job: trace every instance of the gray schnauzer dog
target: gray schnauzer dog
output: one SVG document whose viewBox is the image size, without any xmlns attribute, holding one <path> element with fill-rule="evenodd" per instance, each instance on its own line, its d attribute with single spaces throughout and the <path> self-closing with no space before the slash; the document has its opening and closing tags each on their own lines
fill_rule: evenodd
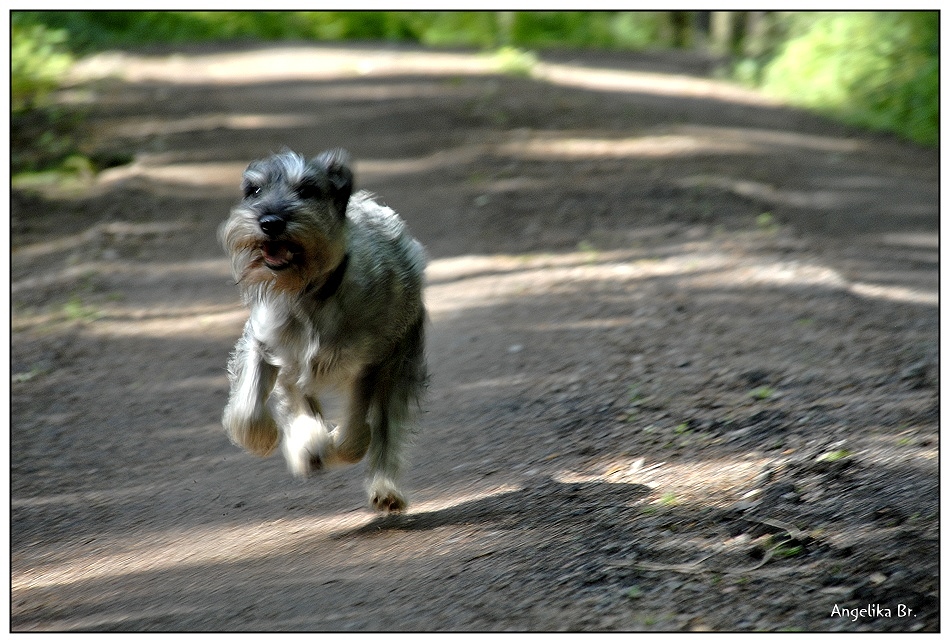
<svg viewBox="0 0 950 643">
<path fill-rule="evenodd" d="M 332 149 L 310 160 L 290 151 L 250 163 L 242 178 L 243 198 L 218 231 L 250 315 L 229 361 L 230 397 L 221 419 L 232 441 L 254 455 L 267 456 L 280 444 L 292 474 L 303 478 L 321 469 L 358 462 L 368 453 L 367 485 L 371 507 L 381 511 L 400 511 L 408 504 L 397 483 L 410 412 L 425 386 L 423 276 L 426 261 L 423 249 L 392 210 L 377 203 L 364 191 L 352 195 L 353 177 L 346 151 Z M 319 398 L 328 389 L 340 390 L 346 398 L 344 421 L 333 429 L 325 420 Z"/>
</svg>

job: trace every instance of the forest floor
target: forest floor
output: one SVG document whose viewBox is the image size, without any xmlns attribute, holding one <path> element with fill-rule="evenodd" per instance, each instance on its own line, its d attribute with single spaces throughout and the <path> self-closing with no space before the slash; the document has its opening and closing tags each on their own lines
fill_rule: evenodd
<svg viewBox="0 0 950 643">
<path fill-rule="evenodd" d="M 712 78 L 713 62 L 685 54 L 549 53 L 527 75 L 505 74 L 491 56 L 405 47 L 288 45 L 104 54 L 83 63 L 61 100 L 84 110 L 83 145 L 93 158 L 130 160 L 77 183 L 13 189 L 11 220 L 11 626 L 14 631 L 540 630 L 931 631 L 939 630 L 938 151 L 857 131 Z M 230 444 L 218 421 L 227 397 L 226 360 L 246 318 L 215 231 L 239 196 L 240 174 L 249 161 L 286 146 L 309 155 L 340 145 L 353 153 L 357 183 L 401 214 L 432 257 L 427 273 L 431 383 L 404 481 L 412 502 L 406 514 L 378 517 L 366 508 L 361 465 L 301 481 L 292 479 L 280 457 L 258 460 Z"/>
</svg>

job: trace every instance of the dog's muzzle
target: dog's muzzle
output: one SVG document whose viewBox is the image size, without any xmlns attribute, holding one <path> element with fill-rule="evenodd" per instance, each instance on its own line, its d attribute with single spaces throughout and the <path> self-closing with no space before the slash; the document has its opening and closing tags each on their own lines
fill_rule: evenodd
<svg viewBox="0 0 950 643">
<path fill-rule="evenodd" d="M 283 241 L 276 241 L 270 240 L 264 241 L 261 245 L 261 251 L 264 263 L 267 267 L 273 270 L 282 270 L 288 268 L 296 261 L 300 248 L 295 244 Z"/>
<path fill-rule="evenodd" d="M 272 239 L 280 235 L 286 228 L 286 218 L 277 214 L 264 214 L 257 221 L 262 232 Z"/>
<path fill-rule="evenodd" d="M 282 270 L 292 266 L 301 248 L 295 244 L 278 238 L 285 232 L 287 225 L 286 217 L 280 214 L 268 213 L 260 216 L 258 220 L 259 229 L 269 238 L 261 243 L 261 251 L 263 260 L 266 266 L 272 270 Z"/>
</svg>

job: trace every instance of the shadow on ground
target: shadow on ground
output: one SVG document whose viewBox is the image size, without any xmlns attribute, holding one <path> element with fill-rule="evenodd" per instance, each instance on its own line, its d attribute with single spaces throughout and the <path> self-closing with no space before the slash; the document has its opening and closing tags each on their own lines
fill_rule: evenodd
<svg viewBox="0 0 950 643">
<path fill-rule="evenodd" d="M 691 94 L 581 88 L 541 80 L 452 72 L 375 73 L 289 81 L 221 80 L 199 84 L 110 80 L 97 85 L 88 141 L 97 153 L 131 154 L 136 163 L 109 171 L 85 191 L 12 192 L 11 619 L 14 630 L 757 630 L 908 631 L 940 629 L 937 598 L 938 522 L 937 176 L 935 152 L 852 131 L 816 117 L 743 99 L 705 83 Z M 230 446 L 217 423 L 228 390 L 223 366 L 245 318 L 214 232 L 237 196 L 242 165 L 288 143 L 309 152 L 344 144 L 357 158 L 358 181 L 400 212 L 432 253 L 428 293 L 433 384 L 406 478 L 418 507 L 406 515 L 375 518 L 364 511 L 360 467 L 294 483 L 278 459 L 259 461 Z M 914 617 L 830 617 L 834 608 L 872 604 L 912 606 Z M 610 73 L 671 68 L 695 74 L 698 63 L 631 57 Z"/>
<path fill-rule="evenodd" d="M 457 504 L 443 509 L 381 516 L 356 529 L 334 535 L 336 539 L 375 534 L 381 531 L 407 531 L 430 530 L 453 525 L 476 525 L 490 523 L 500 528 L 532 528 L 563 521 L 564 516 L 581 516 L 594 512 L 605 504 L 617 509 L 633 505 L 650 493 L 650 489 L 641 485 L 600 483 L 561 483 L 549 479 L 534 483 L 527 487 Z"/>
</svg>

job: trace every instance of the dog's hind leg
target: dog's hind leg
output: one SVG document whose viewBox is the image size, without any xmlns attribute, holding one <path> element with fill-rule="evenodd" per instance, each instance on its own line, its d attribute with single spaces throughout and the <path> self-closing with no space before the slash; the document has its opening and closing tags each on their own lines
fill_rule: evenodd
<svg viewBox="0 0 950 643">
<path fill-rule="evenodd" d="M 370 504 L 376 510 L 386 512 L 398 512 L 404 510 L 408 503 L 407 499 L 396 483 L 401 466 L 401 444 L 397 436 L 398 428 L 385 411 L 377 411 L 379 417 L 373 418 L 371 423 L 372 437 L 370 447 L 370 460 L 367 481 L 367 487 Z"/>
<path fill-rule="evenodd" d="M 350 464 L 358 462 L 365 456 L 370 445 L 371 431 L 366 418 L 371 405 L 373 377 L 364 373 L 355 380 L 349 387 L 349 396 L 347 402 L 347 408 L 344 422 L 331 433 L 336 451 L 335 455 L 338 460 Z"/>
<path fill-rule="evenodd" d="M 423 350 L 423 321 L 421 317 L 412 327 L 390 356 L 373 372 L 371 402 L 368 416 L 371 438 L 369 447 L 368 492 L 371 506 L 376 510 L 388 512 L 402 511 L 407 505 L 406 498 L 397 485 L 406 443 L 411 404 L 417 401 L 426 380 L 426 371 Z"/>
</svg>

